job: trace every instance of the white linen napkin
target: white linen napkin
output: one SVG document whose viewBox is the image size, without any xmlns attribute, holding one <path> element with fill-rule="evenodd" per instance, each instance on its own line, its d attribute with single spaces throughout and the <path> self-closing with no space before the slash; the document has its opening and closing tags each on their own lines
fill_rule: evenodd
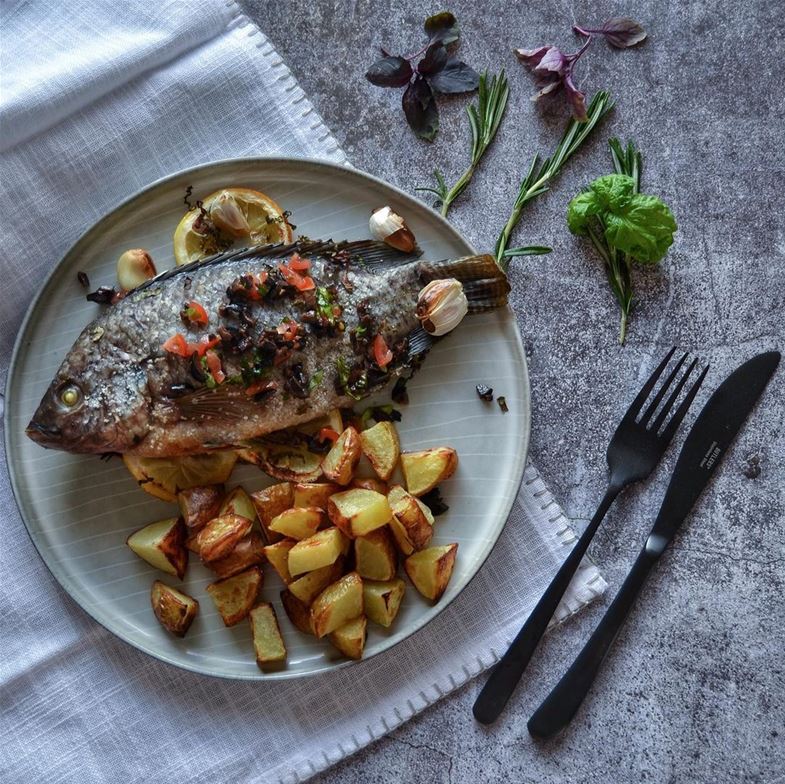
<svg viewBox="0 0 785 784">
<path fill-rule="evenodd" d="M 14 503 L 4 464 L 0 478 L 0 502 L 5 513 L 3 545 L 0 549 L 0 712 L 0 777 L 4 782 L 137 781 L 302 781 L 395 727 L 491 665 L 503 651 L 569 549 L 575 534 L 534 468 L 529 464 L 513 513 L 491 557 L 460 597 L 426 628 L 385 654 L 342 670 L 304 680 L 266 683 L 232 682 L 206 678 L 165 665 L 122 643 L 84 614 L 55 583 L 28 538 Z M 303 155 L 344 162 L 343 153 L 266 38 L 231 1 L 71 2 L 40 1 L 0 5 L 2 88 L 0 96 L 0 221 L 3 294 L 0 304 L 0 371 L 5 378 L 16 332 L 36 286 L 81 233 L 130 193 L 171 172 L 211 160 L 252 154 Z M 557 613 L 560 621 L 601 593 L 607 586 L 595 567 L 585 561 Z"/>
</svg>

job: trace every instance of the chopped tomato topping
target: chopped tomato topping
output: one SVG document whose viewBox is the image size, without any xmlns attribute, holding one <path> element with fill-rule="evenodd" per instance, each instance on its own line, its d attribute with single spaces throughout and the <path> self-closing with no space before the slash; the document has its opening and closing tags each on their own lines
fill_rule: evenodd
<svg viewBox="0 0 785 784">
<path fill-rule="evenodd" d="M 208 321 L 208 315 L 204 307 L 196 301 L 191 301 L 186 304 L 184 311 L 185 318 L 191 323 L 198 325 L 207 325 Z"/>
<path fill-rule="evenodd" d="M 285 340 L 290 341 L 294 341 L 298 334 L 299 328 L 299 324 L 293 320 L 289 320 L 284 322 L 277 327 L 278 334 L 282 335 Z"/>
<path fill-rule="evenodd" d="M 190 356 L 189 345 L 181 333 L 176 333 L 162 344 L 163 351 L 184 357 Z"/>
<path fill-rule="evenodd" d="M 277 386 L 275 382 L 270 380 L 261 380 L 245 388 L 245 394 L 252 397 L 260 393 L 276 389 Z"/>
<path fill-rule="evenodd" d="M 199 357 L 204 356 L 208 351 L 221 343 L 221 339 L 217 336 L 206 335 L 201 337 L 198 343 L 189 343 L 188 346 L 190 350 L 188 354 L 196 352 Z"/>
<path fill-rule="evenodd" d="M 313 280 L 310 276 L 303 276 L 293 269 L 283 264 L 279 264 L 278 268 L 287 283 L 301 291 L 311 290 L 315 288 L 315 284 Z"/>
<path fill-rule="evenodd" d="M 226 377 L 222 369 L 220 357 L 213 350 L 208 350 L 205 355 L 208 368 L 213 378 L 217 384 L 221 384 L 225 379 Z"/>
<path fill-rule="evenodd" d="M 288 263 L 289 268 L 295 271 L 300 272 L 309 270 L 311 265 L 310 260 L 301 258 L 298 253 L 293 254 Z"/>
<path fill-rule="evenodd" d="M 379 367 L 384 368 L 392 361 L 393 355 L 386 342 L 381 334 L 377 334 L 374 339 L 373 346 L 374 358 Z"/>
<path fill-rule="evenodd" d="M 339 433 L 333 429 L 328 427 L 325 427 L 320 430 L 317 438 L 321 442 L 328 440 L 334 443 L 339 439 Z"/>
</svg>

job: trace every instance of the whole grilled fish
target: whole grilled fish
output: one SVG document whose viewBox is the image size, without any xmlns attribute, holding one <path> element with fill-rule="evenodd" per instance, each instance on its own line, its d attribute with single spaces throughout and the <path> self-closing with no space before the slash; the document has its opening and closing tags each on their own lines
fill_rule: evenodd
<svg viewBox="0 0 785 784">
<path fill-rule="evenodd" d="M 505 305 L 510 284 L 490 255 L 431 262 L 397 252 L 382 243 L 363 241 L 350 243 L 308 242 L 228 253 L 164 272 L 124 296 L 85 328 L 65 358 L 27 428 L 27 435 L 43 446 L 78 453 L 130 453 L 150 457 L 181 455 L 229 446 L 315 418 L 372 393 L 397 376 L 411 372 L 421 360 L 446 322 L 470 313 Z"/>
</svg>

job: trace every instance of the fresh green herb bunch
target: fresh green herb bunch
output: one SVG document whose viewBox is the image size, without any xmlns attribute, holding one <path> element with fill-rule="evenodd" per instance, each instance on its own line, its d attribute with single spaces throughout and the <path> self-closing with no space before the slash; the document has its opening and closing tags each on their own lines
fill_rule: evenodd
<svg viewBox="0 0 785 784">
<path fill-rule="evenodd" d="M 632 141 L 624 149 L 618 139 L 610 138 L 609 143 L 615 173 L 598 178 L 583 192 L 574 197 L 569 204 L 567 218 L 569 230 L 574 234 L 588 237 L 602 258 L 610 285 L 621 309 L 619 343 L 624 344 L 630 311 L 633 303 L 633 293 L 631 269 L 633 263 L 656 264 L 665 256 L 672 243 L 677 224 L 670 209 L 657 197 L 639 193 L 642 168 L 642 157 Z"/>
</svg>

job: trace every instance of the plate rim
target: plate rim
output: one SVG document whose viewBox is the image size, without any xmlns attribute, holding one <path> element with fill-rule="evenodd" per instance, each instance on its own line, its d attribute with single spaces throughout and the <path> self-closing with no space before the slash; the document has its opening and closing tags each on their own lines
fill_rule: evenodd
<svg viewBox="0 0 785 784">
<path fill-rule="evenodd" d="M 507 524 L 523 479 L 530 442 L 531 424 L 531 388 L 525 350 L 520 330 L 515 322 L 515 347 L 521 359 L 523 385 L 526 392 L 526 404 L 523 413 L 522 447 L 512 476 L 519 475 L 503 512 L 504 520 L 493 540 L 481 554 L 473 571 L 460 588 L 449 600 L 438 606 L 438 611 L 417 621 L 404 635 L 369 657 L 358 660 L 325 660 L 324 664 L 305 672 L 285 670 L 242 674 L 211 671 L 171 657 L 164 652 L 149 649 L 107 625 L 86 606 L 69 587 L 70 581 L 58 566 L 53 567 L 44 556 L 28 523 L 17 481 L 15 460 L 10 449 L 12 426 L 10 418 L 11 405 L 5 404 L 3 415 L 4 436 L 3 443 L 6 454 L 6 467 L 15 503 L 28 536 L 41 560 L 62 591 L 95 622 L 118 639 L 144 654 L 175 668 L 208 677 L 232 681 L 275 681 L 314 677 L 370 661 L 388 652 L 424 628 L 442 614 L 472 583 L 489 558 Z M 339 164 L 326 159 L 301 156 L 260 156 L 221 158 L 178 170 L 153 180 L 102 214 L 68 249 L 44 278 L 28 306 L 17 333 L 9 362 L 4 392 L 7 402 L 15 379 L 24 338 L 33 314 L 51 281 L 59 272 L 64 263 L 74 255 L 82 244 L 89 241 L 103 223 L 142 195 L 184 176 L 223 166 L 257 164 L 264 166 L 277 165 L 299 165 L 335 171 L 367 181 L 393 192 L 400 199 L 413 203 L 417 209 L 423 210 L 460 244 L 464 245 L 472 253 L 478 252 L 447 219 L 417 197 L 378 177 L 348 164 Z M 515 319 L 514 312 L 508 304 L 507 311 Z"/>
</svg>

